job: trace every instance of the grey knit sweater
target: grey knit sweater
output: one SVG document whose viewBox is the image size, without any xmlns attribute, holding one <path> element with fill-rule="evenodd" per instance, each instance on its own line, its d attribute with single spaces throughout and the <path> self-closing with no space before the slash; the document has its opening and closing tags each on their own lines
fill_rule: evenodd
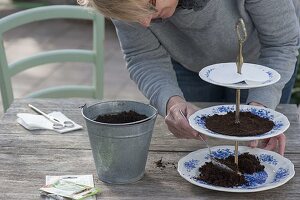
<svg viewBox="0 0 300 200">
<path fill-rule="evenodd" d="M 300 32 L 299 25 L 299 19 L 295 13 L 299 13 L 299 0 L 210 0 L 202 10 L 196 11 L 178 8 L 172 17 L 165 20 L 154 20 L 147 29 L 136 23 L 128 23 L 114 20 L 117 32 L 131 78 L 135 81 L 142 92 L 158 110 L 162 116 L 166 116 L 166 105 L 169 98 L 176 95 L 184 97 L 178 86 L 171 62 L 171 58 L 175 60 L 194 72 L 198 72 L 204 67 L 216 63 L 235 62 L 237 55 L 238 47 L 236 33 L 233 28 L 240 17 L 244 19 L 247 28 L 248 38 L 244 45 L 244 62 L 257 63 L 274 69 L 281 74 L 281 79 L 278 83 L 262 88 L 250 89 L 247 102 L 256 101 L 274 110 L 280 100 L 282 89 L 293 73 L 298 53 Z"/>
</svg>

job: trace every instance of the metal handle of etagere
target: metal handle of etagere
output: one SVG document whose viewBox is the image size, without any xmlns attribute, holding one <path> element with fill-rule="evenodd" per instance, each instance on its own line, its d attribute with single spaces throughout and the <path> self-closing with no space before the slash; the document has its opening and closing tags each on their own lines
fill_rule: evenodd
<svg viewBox="0 0 300 200">
<path fill-rule="evenodd" d="M 243 43 L 246 41 L 247 37 L 247 33 L 245 24 L 242 18 L 240 18 L 236 24 L 236 30 L 238 38 L 239 48 L 236 64 L 237 66 L 237 73 L 241 74 L 241 71 L 243 63 Z M 240 89 L 237 89 L 236 92 L 236 108 L 235 119 L 235 123 L 240 123 Z M 238 167 L 238 141 L 235 141 L 235 163 Z"/>
<path fill-rule="evenodd" d="M 241 74 L 241 71 L 243 63 L 243 43 L 246 41 L 247 37 L 247 33 L 246 29 L 245 24 L 242 18 L 240 18 L 236 24 L 236 30 L 238 38 L 239 48 L 239 50 L 236 63 L 237 67 L 237 73 Z M 236 110 L 235 123 L 239 123 L 240 104 L 240 89 L 237 89 L 236 92 Z"/>
</svg>

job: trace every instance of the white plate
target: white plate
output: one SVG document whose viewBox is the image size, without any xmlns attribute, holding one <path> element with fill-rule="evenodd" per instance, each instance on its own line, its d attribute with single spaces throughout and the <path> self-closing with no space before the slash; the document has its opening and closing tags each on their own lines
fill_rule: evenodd
<svg viewBox="0 0 300 200">
<path fill-rule="evenodd" d="M 260 65 L 248 63 L 244 63 L 242 67 L 242 72 L 244 72 L 250 80 L 255 79 L 256 74 L 260 71 L 261 76 L 256 78 L 261 80 L 266 78 L 267 80 L 262 82 L 258 81 L 249 81 L 248 84 L 244 82 L 232 83 L 227 79 L 227 77 L 240 78 L 244 79 L 244 77 L 235 77 L 233 74 L 231 77 L 230 73 L 236 71 L 236 63 L 219 63 L 212 65 L 208 66 L 202 69 L 199 73 L 200 78 L 207 82 L 217 85 L 235 89 L 247 89 L 261 87 L 273 84 L 277 82 L 280 78 L 280 74 L 274 70 L 270 68 Z M 219 76 L 223 73 L 223 77 Z"/>
<path fill-rule="evenodd" d="M 286 116 L 280 113 L 273 110 L 267 108 L 249 105 L 240 105 L 240 112 L 245 112 L 247 111 L 264 118 L 266 118 L 274 122 L 275 126 L 268 132 L 260 135 L 243 137 L 241 136 L 231 136 L 217 133 L 207 129 L 205 122 L 205 117 L 215 115 L 213 114 L 223 115 L 228 114 L 226 113 L 235 111 L 235 105 L 219 105 L 217 106 L 210 107 L 203 109 L 199 110 L 193 114 L 189 118 L 189 123 L 193 128 L 199 132 L 211 137 L 219 138 L 228 140 L 241 141 L 246 141 L 263 139 L 273 137 L 278 135 L 282 133 L 287 130 L 290 124 Z"/>
<path fill-rule="evenodd" d="M 259 83 L 263 83 L 269 80 L 269 75 L 262 70 L 260 66 L 251 64 L 244 64 L 241 70 L 241 74 L 238 73 L 237 70 L 236 64 L 232 63 L 224 63 L 222 67 L 217 67 L 213 70 L 210 73 L 210 74 L 209 78 L 214 81 L 223 84 L 235 84 L 244 81 L 248 84 L 254 81 L 254 83 L 259 82 Z"/>
<path fill-rule="evenodd" d="M 178 163 L 178 171 L 181 176 L 188 181 L 193 184 L 201 187 L 213 190 L 229 192 L 255 192 L 267 190 L 283 185 L 295 175 L 294 166 L 292 162 L 288 159 L 274 152 L 256 148 L 254 149 L 240 145 L 239 150 L 240 154 L 247 152 L 251 154 L 256 155 L 259 159 L 262 165 L 266 166 L 265 167 L 264 171 L 250 175 L 245 173 L 245 177 L 249 184 L 230 188 L 211 185 L 203 181 L 195 179 L 199 174 L 198 169 L 207 162 L 209 162 L 208 152 L 207 148 L 198 150 L 191 153 L 180 159 Z M 226 158 L 230 155 L 234 155 L 234 146 L 217 146 L 212 148 L 212 153 L 214 157 L 222 159 Z"/>
</svg>

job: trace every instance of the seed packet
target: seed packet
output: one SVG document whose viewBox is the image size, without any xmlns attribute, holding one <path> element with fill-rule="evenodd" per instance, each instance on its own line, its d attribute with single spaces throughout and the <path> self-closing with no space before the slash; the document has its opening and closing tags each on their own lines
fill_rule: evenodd
<svg viewBox="0 0 300 200">
<path fill-rule="evenodd" d="M 41 190 L 41 191 L 52 194 L 57 195 L 63 197 L 65 197 L 76 200 L 79 200 L 86 199 L 84 198 L 97 194 L 99 191 L 100 193 L 99 189 L 85 185 L 80 184 L 70 181 L 66 179 L 58 179 L 58 180 L 51 184 L 49 184 L 39 189 Z"/>
</svg>

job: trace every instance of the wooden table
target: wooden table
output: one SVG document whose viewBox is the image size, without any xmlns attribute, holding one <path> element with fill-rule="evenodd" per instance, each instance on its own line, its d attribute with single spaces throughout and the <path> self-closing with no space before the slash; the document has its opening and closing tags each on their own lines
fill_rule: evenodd
<svg viewBox="0 0 300 200">
<path fill-rule="evenodd" d="M 288 140 L 285 156 L 291 160 L 294 164 L 296 173 L 295 177 L 286 184 L 280 187 L 267 191 L 255 193 L 241 193 L 243 194 L 219 192 L 210 190 L 195 186 L 181 178 L 176 169 L 172 164 L 177 164 L 178 160 L 189 152 L 206 147 L 200 141 L 180 139 L 173 137 L 166 128 L 163 118 L 159 117 L 157 119 L 148 158 L 145 175 L 143 179 L 133 184 L 119 185 L 112 185 L 101 182 L 97 177 L 84 120 L 78 107 L 87 102 L 91 103 L 95 100 L 70 99 L 69 100 L 55 99 L 49 100 L 33 99 L 24 99 L 22 100 L 16 100 L 11 106 L 0 122 L 0 199 L 10 200 L 15 199 L 30 200 L 37 199 L 41 199 L 38 189 L 45 184 L 45 175 L 88 174 L 93 174 L 96 186 L 102 189 L 102 193 L 96 198 L 104 199 L 207 199 L 300 199 L 300 143 L 299 136 L 300 130 L 298 113 L 295 105 L 280 105 L 277 110 L 284 114 L 289 118 L 291 125 L 286 133 Z M 84 130 L 61 134 L 50 131 L 28 131 L 16 123 L 16 114 L 20 112 L 34 113 L 27 105 L 29 102 L 46 112 L 56 111 L 59 110 L 78 123 L 84 126 Z M 163 162 L 171 163 L 164 169 L 157 168 L 155 162 L 162 158 Z M 209 142 L 213 145 L 234 144 L 231 142 L 210 139 Z M 199 103 L 200 107 L 207 107 L 213 105 L 206 103 Z"/>
</svg>

